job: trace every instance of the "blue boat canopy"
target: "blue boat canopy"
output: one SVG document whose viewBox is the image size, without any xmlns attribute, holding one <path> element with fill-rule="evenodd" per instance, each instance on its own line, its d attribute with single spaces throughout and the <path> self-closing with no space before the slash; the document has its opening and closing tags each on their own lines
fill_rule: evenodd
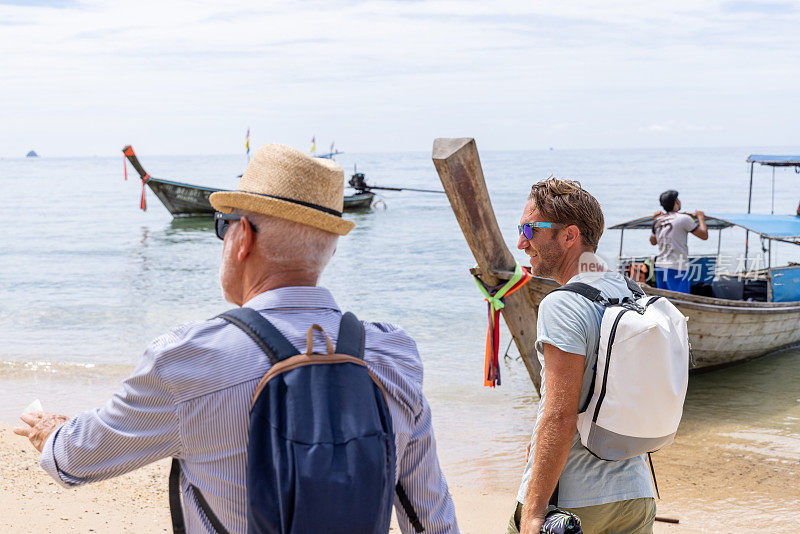
<svg viewBox="0 0 800 534">
<path fill-rule="evenodd" d="M 793 156 L 789 155 L 750 155 L 747 160 L 747 162 L 776 167 L 781 167 L 785 166 L 790 167 L 794 166 L 796 167 L 800 167 L 800 155 Z"/>
<path fill-rule="evenodd" d="M 792 215 L 748 214 L 747 213 L 731 214 L 720 213 L 706 216 L 706 220 L 709 230 L 729 228 L 735 226 L 748 230 L 769 239 L 788 242 L 800 245 L 800 217 Z M 638 229 L 652 229 L 653 215 L 621 223 L 608 228 L 613 230 Z"/>
</svg>

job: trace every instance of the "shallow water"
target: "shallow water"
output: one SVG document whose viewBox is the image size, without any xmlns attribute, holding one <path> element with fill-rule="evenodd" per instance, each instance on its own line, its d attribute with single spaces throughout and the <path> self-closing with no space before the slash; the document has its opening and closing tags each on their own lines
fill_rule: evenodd
<svg viewBox="0 0 800 534">
<path fill-rule="evenodd" d="M 137 209 L 140 184 L 133 176 L 123 182 L 122 158 L 0 159 L 0 177 L 9 216 L 0 240 L 0 421 L 10 421 L 34 398 L 40 398 L 46 409 L 70 414 L 103 403 L 134 365 L 148 341 L 184 321 L 208 318 L 230 307 L 221 299 L 217 277 L 221 247 L 208 220 L 173 220 L 150 192 L 146 214 Z M 426 367 L 425 390 L 430 400 L 443 463 L 450 483 L 513 491 L 518 482 L 537 401 L 526 372 L 513 349 L 503 368 L 503 386 L 492 391 L 481 386 L 486 307 L 466 270 L 475 264 L 444 195 L 388 192 L 382 196 L 387 208 L 348 216 L 357 227 L 343 240 L 321 283 L 332 289 L 342 308 L 355 311 L 360 317 L 399 323 L 416 339 Z M 654 212 L 662 189 L 678 188 L 686 211 L 745 211 L 747 199 L 748 153 L 792 153 L 792 147 L 763 147 L 756 149 L 711 149 L 612 151 L 486 152 L 481 156 L 495 210 L 506 240 L 514 248 L 517 221 L 531 183 L 552 174 L 576 178 L 603 203 L 607 225 Z M 800 437 L 800 352 L 790 352 L 692 379 L 685 423 L 687 434 L 728 446 L 773 462 L 798 461 Z M 341 155 L 338 161 L 348 172 L 356 162 L 372 184 L 432 188 L 440 187 L 428 153 Z M 156 176 L 205 185 L 234 188 L 244 163 L 239 156 L 175 157 L 141 155 L 143 165 Z M 794 213 L 796 174 L 780 169 L 776 174 L 776 213 Z M 754 211 L 770 212 L 770 171 L 757 169 Z M 624 253 L 651 252 L 646 233 L 627 232 Z M 601 242 L 599 254 L 613 265 L 619 248 L 618 234 L 610 231 Z M 743 248 L 743 236 L 734 232 L 722 239 L 723 254 L 734 258 Z M 716 252 L 717 240 L 714 235 L 708 242 L 690 241 L 692 252 Z M 778 262 L 798 259 L 798 251 L 785 247 L 772 248 Z M 503 331 L 503 348 L 510 337 Z"/>
</svg>

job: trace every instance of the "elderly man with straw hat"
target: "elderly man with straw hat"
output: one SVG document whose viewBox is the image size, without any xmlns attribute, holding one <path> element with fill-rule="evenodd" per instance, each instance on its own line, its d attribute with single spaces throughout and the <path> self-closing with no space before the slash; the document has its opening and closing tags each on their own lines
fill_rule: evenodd
<svg viewBox="0 0 800 534">
<path fill-rule="evenodd" d="M 188 532 L 246 532 L 247 522 L 245 471 L 251 399 L 259 381 L 271 367 L 267 356 L 245 332 L 220 317 L 182 325 L 150 343 L 133 375 L 126 379 L 122 389 L 104 407 L 69 418 L 41 413 L 23 414 L 26 427 L 15 429 L 41 451 L 40 465 L 60 484 L 68 487 L 111 478 L 163 458 L 174 457 L 179 463 L 185 525 Z M 335 251 L 339 235 L 347 234 L 355 224 L 342 218 L 343 196 L 343 171 L 334 161 L 313 158 L 285 145 L 271 144 L 259 149 L 244 173 L 237 190 L 213 193 L 210 200 L 217 211 L 215 226 L 217 237 L 224 240 L 220 280 L 226 301 L 253 309 L 270 322 L 293 346 L 302 349 L 308 344 L 306 335 L 312 325 L 320 325 L 335 344 L 342 314 L 331 293 L 315 284 Z M 394 498 L 398 521 L 403 532 L 423 529 L 428 533 L 458 532 L 452 500 L 438 462 L 428 403 L 422 393 L 422 363 L 413 340 L 396 325 L 364 322 L 364 362 L 384 390 L 392 421 L 396 450 L 396 480 L 406 490 Z M 211 509 L 221 525 L 211 525 L 205 506 Z M 408 518 L 408 503 L 418 517 Z"/>
</svg>

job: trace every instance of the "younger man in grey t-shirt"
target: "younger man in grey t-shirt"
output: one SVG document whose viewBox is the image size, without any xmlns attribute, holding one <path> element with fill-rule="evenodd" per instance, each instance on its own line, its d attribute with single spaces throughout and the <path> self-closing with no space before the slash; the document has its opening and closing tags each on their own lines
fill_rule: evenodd
<svg viewBox="0 0 800 534">
<path fill-rule="evenodd" d="M 517 498 L 516 508 L 507 528 L 509 533 L 538 534 L 546 518 L 548 503 L 555 491 L 558 506 L 570 509 L 581 518 L 583 531 L 589 534 L 597 532 L 652 532 L 655 510 L 648 470 L 641 457 L 618 462 L 601 461 L 583 448 L 576 435 L 578 413 L 589 395 L 598 346 L 602 309 L 579 295 L 565 292 L 546 295 L 538 309 L 536 350 L 542 366 L 541 396 L 529 460 Z M 630 291 L 621 276 L 606 271 L 595 255 L 604 226 L 604 218 L 599 202 L 576 181 L 551 178 L 534 184 L 520 219 L 517 247 L 528 255 L 532 275 L 555 280 L 558 286 L 580 280 L 593 285 L 609 298 L 630 296 Z"/>
<path fill-rule="evenodd" d="M 566 464 L 559 479 L 557 501 L 559 507 L 568 509 L 586 521 L 594 506 L 637 499 L 630 505 L 645 508 L 648 516 L 655 516 L 654 495 L 649 471 L 643 455 L 621 461 L 605 461 L 594 456 L 581 444 L 579 435 L 576 430 Z M 599 343 L 601 321 L 604 310 L 603 306 L 572 292 L 561 291 L 548 294 L 541 302 L 538 315 L 536 348 L 542 367 L 542 385 L 536 424 L 531 440 L 531 450 L 517 498 L 520 503 L 524 501 L 534 459 L 535 444 L 538 422 L 541 418 L 546 398 L 544 377 L 547 371 L 542 354 L 544 344 L 549 344 L 566 352 L 585 355 L 583 381 L 581 392 L 580 405 L 584 406 L 589 396 Z M 613 272 L 599 273 L 581 273 L 570 279 L 568 283 L 584 282 L 600 290 L 606 298 L 630 297 L 631 293 L 621 275 Z"/>
<path fill-rule="evenodd" d="M 665 211 L 655 214 L 650 240 L 651 244 L 658 245 L 659 250 L 655 263 L 656 284 L 658 288 L 689 294 L 691 282 L 688 277 L 688 269 L 689 257 L 687 239 L 688 234 L 692 233 L 701 239 L 706 240 L 708 236 L 704 213 L 700 211 L 695 212 L 696 222 L 690 215 L 678 212 L 681 206 L 677 190 L 668 190 L 661 194 L 660 202 Z"/>
</svg>

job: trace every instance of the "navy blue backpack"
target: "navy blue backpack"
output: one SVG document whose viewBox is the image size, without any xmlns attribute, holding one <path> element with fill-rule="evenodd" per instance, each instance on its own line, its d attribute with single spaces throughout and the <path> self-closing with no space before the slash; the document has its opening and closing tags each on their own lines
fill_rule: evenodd
<svg viewBox="0 0 800 534">
<path fill-rule="evenodd" d="M 253 309 L 237 308 L 218 316 L 243 329 L 267 355 L 272 366 L 259 383 L 254 394 L 251 408 L 246 472 L 248 533 L 291 534 L 321 533 L 382 534 L 388 533 L 395 491 L 416 532 L 424 531 L 400 483 L 395 485 L 395 444 L 391 418 L 382 386 L 369 370 L 363 360 L 365 335 L 362 323 L 351 313 L 345 313 L 341 320 L 336 349 L 320 326 L 314 324 L 308 329 L 306 353 L 300 353 L 272 324 Z M 170 501 L 174 532 L 183 532 L 183 519 L 180 507 L 179 464 L 175 459 L 170 477 Z M 223 534 L 226 530 L 196 487 L 192 487 L 200 507 L 216 532 Z M 327 354 L 313 353 L 313 331 L 321 331 L 327 342 Z"/>
</svg>

